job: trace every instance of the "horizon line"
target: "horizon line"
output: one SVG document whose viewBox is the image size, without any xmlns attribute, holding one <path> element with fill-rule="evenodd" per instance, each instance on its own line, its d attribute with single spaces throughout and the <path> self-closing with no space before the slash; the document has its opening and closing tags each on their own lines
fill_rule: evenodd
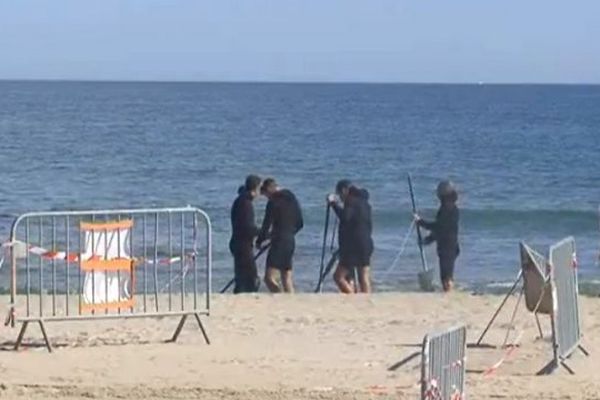
<svg viewBox="0 0 600 400">
<path fill-rule="evenodd" d="M 131 79 L 94 79 L 86 78 L 82 79 L 60 78 L 0 78 L 0 82 L 15 82 L 76 83 L 118 83 L 177 84 L 331 84 L 350 85 L 354 84 L 359 85 L 415 85 L 482 86 L 578 86 L 599 86 L 600 82 L 533 82 L 521 81 L 506 82 L 466 81 L 462 82 L 442 81 L 384 81 L 342 80 L 338 81 L 328 80 L 262 80 L 258 79 L 238 80 L 181 80 L 175 79 L 171 80 Z"/>
</svg>

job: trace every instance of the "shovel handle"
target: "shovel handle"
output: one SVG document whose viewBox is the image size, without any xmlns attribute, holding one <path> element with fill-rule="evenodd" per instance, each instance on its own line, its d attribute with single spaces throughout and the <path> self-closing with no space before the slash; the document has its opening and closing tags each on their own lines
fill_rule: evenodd
<svg viewBox="0 0 600 400">
<path fill-rule="evenodd" d="M 417 224 L 416 228 L 418 241 L 418 245 L 420 254 L 421 263 L 423 271 L 428 271 L 427 261 L 426 260 L 422 242 L 422 234 L 419 226 Z M 411 176 L 412 175 L 408 174 L 408 182 L 410 195 L 411 199 L 413 214 L 417 213 L 416 203 L 414 193 Z"/>
</svg>

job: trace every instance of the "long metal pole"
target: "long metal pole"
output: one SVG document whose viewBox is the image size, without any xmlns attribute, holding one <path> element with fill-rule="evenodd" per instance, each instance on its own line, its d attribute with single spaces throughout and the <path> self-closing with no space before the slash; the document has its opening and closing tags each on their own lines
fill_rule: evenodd
<svg viewBox="0 0 600 400">
<path fill-rule="evenodd" d="M 476 346 L 480 346 L 483 339 L 499 314 L 510 297 L 514 292 L 521 281 L 522 277 L 522 269 L 520 269 L 517 278 L 497 309 L 486 327 L 480 336 L 476 343 Z"/>
<path fill-rule="evenodd" d="M 428 271 L 428 268 L 423 247 L 421 230 L 418 224 L 416 228 L 418 240 L 418 244 L 420 255 L 421 263 L 423 271 Z M 413 214 L 417 212 L 416 203 L 414 193 L 411 176 L 412 175 L 408 174 L 408 182 L 411 200 L 412 206 Z"/>
<path fill-rule="evenodd" d="M 326 208 L 326 213 L 324 227 L 323 236 L 322 251 L 320 265 L 319 273 L 319 277 L 316 289 L 315 288 L 315 293 L 322 293 L 323 274 L 325 266 L 325 259 L 327 244 L 327 239 L 329 227 L 330 218 L 331 210 L 331 206 L 328 202 Z"/>
</svg>

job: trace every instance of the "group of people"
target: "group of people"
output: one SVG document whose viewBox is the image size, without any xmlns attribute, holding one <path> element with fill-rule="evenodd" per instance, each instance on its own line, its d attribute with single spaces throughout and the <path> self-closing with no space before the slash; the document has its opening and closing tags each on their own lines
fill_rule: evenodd
<svg viewBox="0 0 600 400">
<path fill-rule="evenodd" d="M 304 226 L 301 207 L 294 193 L 279 186 L 273 178 L 262 179 L 255 175 L 249 175 L 241 187 L 231 209 L 232 234 L 229 246 L 234 259 L 234 293 L 257 292 L 260 285 L 256 262 L 257 257 L 268 249 L 264 281 L 268 289 L 273 293 L 283 292 L 290 293 L 294 292 L 292 272 L 295 247 L 295 236 Z M 338 230 L 339 260 L 333 277 L 341 293 L 371 292 L 371 258 L 374 247 L 372 236 L 372 214 L 368 191 L 355 185 L 350 180 L 340 180 L 335 186 L 335 194 L 327 195 L 327 205 L 333 209 L 339 221 Z M 435 221 L 426 221 L 417 214 L 413 215 L 417 225 L 431 231 L 430 235 L 423 240 L 423 244 L 436 243 L 443 291 L 450 291 L 453 286 L 453 274 L 455 262 L 459 254 L 458 235 L 459 212 L 456 204 L 458 199 L 457 191 L 450 181 L 441 181 L 436 192 L 441 203 Z M 259 228 L 256 224 L 253 202 L 261 194 L 268 199 L 263 222 Z"/>
<path fill-rule="evenodd" d="M 268 246 L 267 267 L 265 273 L 265 283 L 271 292 L 293 292 L 292 267 L 295 248 L 295 236 L 303 227 L 303 221 L 302 212 L 298 201 L 293 193 L 286 189 L 280 188 L 274 179 L 270 178 L 263 181 L 257 175 L 251 175 L 246 178 L 245 184 L 239 188 L 237 197 L 232 206 L 231 211 L 232 234 L 230 242 L 230 250 L 234 258 L 234 267 L 235 279 L 234 293 L 257 292 L 260 285 L 260 280 L 258 276 L 254 251 L 255 245 L 262 254 L 263 246 Z M 268 201 L 261 229 L 256 225 L 253 202 L 261 194 L 268 198 Z M 268 239 L 269 245 L 264 244 Z M 281 280 L 279 284 L 277 274 Z"/>
</svg>

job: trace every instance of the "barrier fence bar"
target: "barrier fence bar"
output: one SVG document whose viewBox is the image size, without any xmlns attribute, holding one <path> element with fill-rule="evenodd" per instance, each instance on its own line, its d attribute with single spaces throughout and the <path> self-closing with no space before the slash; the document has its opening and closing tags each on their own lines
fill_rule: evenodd
<svg viewBox="0 0 600 400">
<path fill-rule="evenodd" d="M 45 329 L 45 322 L 176 316 L 182 317 L 171 340 L 176 340 L 188 316 L 194 315 L 207 344 L 209 340 L 200 317 L 210 315 L 211 270 L 212 266 L 212 231 L 210 219 L 203 210 L 189 207 L 175 208 L 50 212 L 35 212 L 24 214 L 16 218 L 11 229 L 11 304 L 6 324 L 22 324 L 15 346 L 19 347 L 28 324 L 32 322 L 39 324 L 48 350 L 52 350 Z M 149 293 L 148 267 L 153 269 L 153 295 Z M 149 234 L 147 224 L 149 217 L 154 226 L 153 234 Z M 180 298 L 181 307 L 173 306 L 173 299 Z M 199 296 L 205 296 L 204 304 L 197 301 Z M 159 282 L 165 287 L 159 294 Z M 204 263 L 198 263 L 199 256 L 204 258 Z M 193 296 L 193 301 L 187 301 L 188 296 Z M 199 281 L 204 281 L 204 286 L 199 286 Z M 174 284 L 180 278 L 180 285 Z"/>
</svg>

